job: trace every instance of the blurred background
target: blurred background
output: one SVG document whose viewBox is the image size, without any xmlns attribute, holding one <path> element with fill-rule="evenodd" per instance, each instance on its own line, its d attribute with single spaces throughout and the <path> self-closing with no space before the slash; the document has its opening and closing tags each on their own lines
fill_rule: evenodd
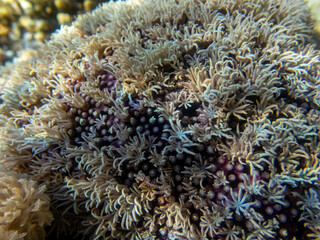
<svg viewBox="0 0 320 240">
<path fill-rule="evenodd" d="M 76 15 L 90 11 L 96 7 L 99 4 L 107 0 L 98 0 L 0 0 L 0 65 L 7 61 L 9 61 L 16 56 L 19 50 L 30 48 L 35 49 L 39 47 L 40 43 L 50 38 L 50 34 L 60 27 L 60 25 L 69 24 L 73 21 Z M 26 51 L 18 54 L 28 57 L 31 53 L 30 51 Z"/>
<path fill-rule="evenodd" d="M 308 3 L 308 5 L 310 8 L 312 15 L 314 18 L 316 22 L 316 24 L 315 28 L 319 34 L 320 32 L 320 0 L 306 0 Z"/>
</svg>

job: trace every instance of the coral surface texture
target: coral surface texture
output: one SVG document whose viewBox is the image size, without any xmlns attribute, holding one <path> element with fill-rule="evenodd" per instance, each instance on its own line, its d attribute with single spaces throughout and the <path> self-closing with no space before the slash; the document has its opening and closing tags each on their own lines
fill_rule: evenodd
<svg viewBox="0 0 320 240">
<path fill-rule="evenodd" d="M 304 0 L 129 0 L 104 4 L 93 11 L 80 16 L 69 26 L 62 26 L 32 59 L 9 64 L 0 69 L 0 164 L 11 171 L 3 171 L 7 178 L 0 176 L 0 230 L 0 239 L 84 239 L 205 240 L 293 240 L 320 239 L 320 78 L 320 57 L 308 8 Z M 26 218 L 33 218 L 30 211 L 36 216 L 32 223 L 40 235 L 33 238 L 34 228 L 25 228 L 15 231 L 7 228 L 8 224 L 28 224 Z M 23 206 L 16 211 L 3 211 L 4 205 Z M 29 205 L 25 206 L 18 200 L 23 199 Z"/>
</svg>

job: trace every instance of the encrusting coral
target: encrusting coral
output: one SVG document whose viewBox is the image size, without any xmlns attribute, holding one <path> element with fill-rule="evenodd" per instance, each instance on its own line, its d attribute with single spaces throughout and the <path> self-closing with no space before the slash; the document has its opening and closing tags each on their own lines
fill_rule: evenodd
<svg viewBox="0 0 320 240">
<path fill-rule="evenodd" d="M 51 224 L 53 217 L 49 210 L 50 204 L 50 199 L 48 195 L 44 193 L 45 189 L 45 186 L 38 187 L 35 181 L 28 179 L 26 175 L 18 174 L 7 169 L 2 165 L 0 165 L 0 240 L 14 240 L 23 239 L 30 240 L 45 239 L 46 234 L 45 231 L 45 227 Z"/>
<path fill-rule="evenodd" d="M 320 239 L 320 202 L 319 198 L 320 144 L 319 140 L 320 120 L 320 57 L 316 47 L 309 12 L 303 0 L 245 0 L 241 1 L 221 0 L 137 0 L 104 4 L 91 13 L 80 16 L 70 27 L 62 27 L 38 54 L 32 63 L 20 63 L 2 68 L 2 103 L 0 107 L 1 145 L 1 164 L 42 184 L 46 185 L 54 218 L 51 234 L 77 236 L 87 239 L 252 239 Z"/>
</svg>

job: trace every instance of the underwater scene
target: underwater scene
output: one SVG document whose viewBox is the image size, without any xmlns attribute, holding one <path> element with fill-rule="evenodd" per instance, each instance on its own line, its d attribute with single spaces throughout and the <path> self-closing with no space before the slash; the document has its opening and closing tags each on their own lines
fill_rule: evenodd
<svg viewBox="0 0 320 240">
<path fill-rule="evenodd" d="M 114 1 L 90 0 L 0 0 L 0 240 L 196 240 L 320 240 L 320 0 L 136 0 Z"/>
</svg>

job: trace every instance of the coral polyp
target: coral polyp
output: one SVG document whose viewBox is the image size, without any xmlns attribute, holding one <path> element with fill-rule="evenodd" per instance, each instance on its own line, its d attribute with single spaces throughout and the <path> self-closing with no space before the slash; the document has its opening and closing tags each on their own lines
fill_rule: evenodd
<svg viewBox="0 0 320 240">
<path fill-rule="evenodd" d="M 92 12 L 78 17 L 74 23 L 57 31 L 32 61 L 13 64 L 1 69 L 4 82 L 1 92 L 0 123 L 1 128 L 0 163 L 14 171 L 25 174 L 32 180 L 46 186 L 46 192 L 50 197 L 54 222 L 48 231 L 50 239 L 56 236 L 81 237 L 88 239 L 234 239 L 317 239 L 320 235 L 319 214 L 320 98 L 319 89 L 320 60 L 308 10 L 303 1 L 253 0 L 236 1 L 220 0 L 182 0 L 138 1 L 106 3 Z"/>
</svg>

